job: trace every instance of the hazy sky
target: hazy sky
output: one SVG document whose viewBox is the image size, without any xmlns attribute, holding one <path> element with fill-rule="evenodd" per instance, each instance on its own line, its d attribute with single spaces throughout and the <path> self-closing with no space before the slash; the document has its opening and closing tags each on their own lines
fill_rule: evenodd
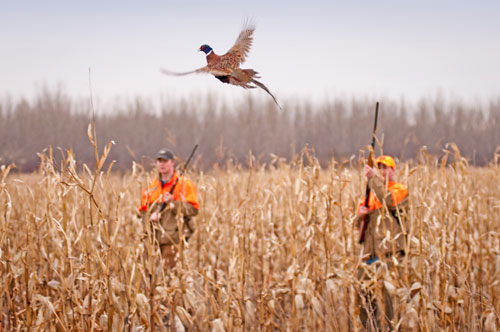
<svg viewBox="0 0 500 332">
<path fill-rule="evenodd" d="M 59 84 L 73 97 L 89 97 L 89 68 L 91 68 L 92 91 L 96 98 L 108 99 L 139 96 L 157 98 L 161 95 L 168 98 L 212 91 L 221 97 L 238 98 L 249 93 L 258 97 L 269 98 L 263 91 L 254 90 L 248 91 L 223 84 L 211 76 L 197 75 L 182 77 L 167 77 L 158 72 L 160 67 L 181 71 L 199 68 L 206 64 L 204 54 L 196 50 L 204 43 L 211 45 L 217 54 L 223 54 L 232 46 L 246 17 L 252 18 L 256 24 L 254 43 L 244 68 L 253 68 L 261 74 L 261 80 L 281 100 L 297 97 L 307 99 L 341 96 L 382 97 L 412 100 L 433 95 L 439 90 L 446 95 L 468 100 L 486 100 L 500 95 L 500 1 L 426 1 L 315 1 L 234 1 L 102 1 L 0 0 L 0 42 L 1 48 L 0 95 L 32 97 L 44 85 L 53 88 Z"/>
</svg>

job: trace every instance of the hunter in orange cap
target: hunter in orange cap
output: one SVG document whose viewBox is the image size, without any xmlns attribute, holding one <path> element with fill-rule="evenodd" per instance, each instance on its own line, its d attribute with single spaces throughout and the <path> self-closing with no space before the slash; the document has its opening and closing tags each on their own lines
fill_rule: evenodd
<svg viewBox="0 0 500 332">
<path fill-rule="evenodd" d="M 376 163 L 377 165 L 381 164 L 394 169 L 395 170 L 396 168 L 396 164 L 393 158 L 387 155 L 383 155 L 376 158 Z"/>
<path fill-rule="evenodd" d="M 371 276 L 376 275 L 375 271 L 381 266 L 377 261 L 384 261 L 389 268 L 395 259 L 401 261 L 405 253 L 407 226 L 406 220 L 408 204 L 408 190 L 406 186 L 395 181 L 396 163 L 392 157 L 384 155 L 376 158 L 376 167 L 365 166 L 364 171 L 370 190 L 368 197 L 368 205 L 365 197 L 360 201 L 354 221 L 356 226 L 360 228 L 360 233 L 364 232 L 364 237 L 360 236 L 360 242 L 362 246 L 364 263 L 359 268 L 358 277 L 361 282 L 370 281 Z M 360 317 L 365 328 L 372 327 L 381 328 L 380 323 L 389 328 L 394 315 L 391 296 L 384 287 L 384 310 L 377 310 L 377 304 L 369 290 L 363 289 L 360 294 L 364 294 L 364 302 L 359 294 L 357 300 L 360 306 Z M 385 315 L 385 320 L 379 319 Z"/>
</svg>

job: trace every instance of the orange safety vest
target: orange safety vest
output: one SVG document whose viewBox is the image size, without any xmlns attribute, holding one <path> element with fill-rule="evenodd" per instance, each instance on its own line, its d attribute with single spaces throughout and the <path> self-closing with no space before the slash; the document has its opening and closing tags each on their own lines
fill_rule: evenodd
<svg viewBox="0 0 500 332">
<path fill-rule="evenodd" d="M 142 192 L 141 206 L 139 208 L 140 211 L 148 211 L 148 206 L 154 203 L 160 203 L 164 202 L 165 194 L 170 192 L 171 188 L 175 184 L 173 192 L 173 199 L 177 201 L 187 202 L 191 204 L 194 208 L 199 209 L 199 202 L 196 193 L 196 189 L 192 181 L 180 175 L 175 171 L 169 182 L 165 183 L 163 186 L 159 178 L 155 178 L 147 189 Z"/>
<path fill-rule="evenodd" d="M 406 186 L 402 184 L 392 181 L 388 181 L 387 189 L 391 192 L 393 200 L 393 206 L 397 206 L 408 194 L 408 190 Z M 382 207 L 382 204 L 371 191 L 369 195 L 368 205 L 369 211 L 377 210 Z M 366 196 L 359 204 L 358 209 L 358 213 L 361 206 L 365 206 Z"/>
</svg>

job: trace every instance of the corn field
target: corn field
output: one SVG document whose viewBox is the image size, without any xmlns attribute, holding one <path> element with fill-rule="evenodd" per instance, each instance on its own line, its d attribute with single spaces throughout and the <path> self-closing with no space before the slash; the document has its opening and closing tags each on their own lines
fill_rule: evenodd
<svg viewBox="0 0 500 332">
<path fill-rule="evenodd" d="M 150 226 L 136 216 L 141 191 L 156 174 L 137 165 L 125 173 L 114 173 L 106 160 L 111 144 L 100 155 L 95 148 L 96 164 L 78 169 L 72 151 L 63 151 L 63 162 L 56 164 L 51 151 L 40 155 L 41 165 L 38 172 L 31 174 L 14 173 L 9 165 L 2 166 L 0 180 L 0 331 L 363 331 L 355 299 L 360 287 L 356 271 L 362 263 L 356 230 L 352 221 L 359 198 L 364 194 L 365 182 L 361 164 L 332 161 L 328 168 L 322 168 L 313 154 L 305 150 L 289 163 L 277 157 L 267 164 L 260 164 L 249 154 L 248 165 L 228 164 L 205 172 L 188 173 L 196 184 L 201 204 L 200 214 L 196 218 L 197 232 L 182 246 L 175 270 L 164 271 L 160 251 L 154 244 Z M 435 157 L 422 150 L 418 162 L 398 164 L 397 179 L 408 185 L 411 199 L 408 226 L 408 253 L 399 267 L 403 272 L 397 279 L 392 268 L 382 269 L 373 279 L 375 288 L 385 287 L 394 299 L 395 307 L 394 325 L 405 331 L 497 331 L 500 327 L 500 170 L 497 158 L 488 167 L 476 168 L 469 165 L 452 144 L 443 156 Z"/>
</svg>

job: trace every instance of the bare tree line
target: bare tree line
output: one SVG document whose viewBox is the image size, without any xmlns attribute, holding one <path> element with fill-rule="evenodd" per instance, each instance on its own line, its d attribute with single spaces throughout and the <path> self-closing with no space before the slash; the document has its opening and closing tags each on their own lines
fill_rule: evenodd
<svg viewBox="0 0 500 332">
<path fill-rule="evenodd" d="M 104 110 L 98 110 L 95 117 L 98 141 L 100 148 L 111 140 L 115 142 L 108 160 L 116 160 L 115 169 L 130 169 L 133 161 L 149 166 L 157 150 L 164 147 L 172 148 L 181 158 L 187 157 L 195 143 L 200 145 L 196 167 L 205 168 L 230 161 L 245 163 L 250 151 L 262 162 L 270 161 L 272 154 L 291 160 L 305 145 L 314 150 L 316 157 L 325 165 L 331 158 L 344 159 L 358 154 L 359 150 L 370 142 L 375 101 L 367 98 L 339 98 L 316 103 L 306 101 L 284 104 L 283 110 L 277 109 L 273 103 L 250 97 L 233 107 L 210 94 L 189 100 L 169 98 L 156 107 L 151 101 L 137 98 L 123 105 L 114 105 Z M 424 145 L 431 154 L 440 154 L 447 143 L 454 142 L 466 158 L 476 165 L 484 165 L 490 161 L 500 146 L 500 98 L 492 100 L 486 105 L 470 105 L 457 101 L 445 101 L 439 96 L 422 100 L 413 106 L 402 101 L 381 100 L 378 137 L 385 152 L 404 160 L 414 158 Z M 92 164 L 95 156 L 87 138 L 87 129 L 93 115 L 88 102 L 76 101 L 59 89 L 54 91 L 43 88 L 33 100 L 4 98 L 0 102 L 0 164 L 15 163 L 19 171 L 31 171 L 36 169 L 39 162 L 37 153 L 51 146 L 58 158 L 58 148 L 64 151 L 72 149 L 79 161 Z"/>
</svg>

